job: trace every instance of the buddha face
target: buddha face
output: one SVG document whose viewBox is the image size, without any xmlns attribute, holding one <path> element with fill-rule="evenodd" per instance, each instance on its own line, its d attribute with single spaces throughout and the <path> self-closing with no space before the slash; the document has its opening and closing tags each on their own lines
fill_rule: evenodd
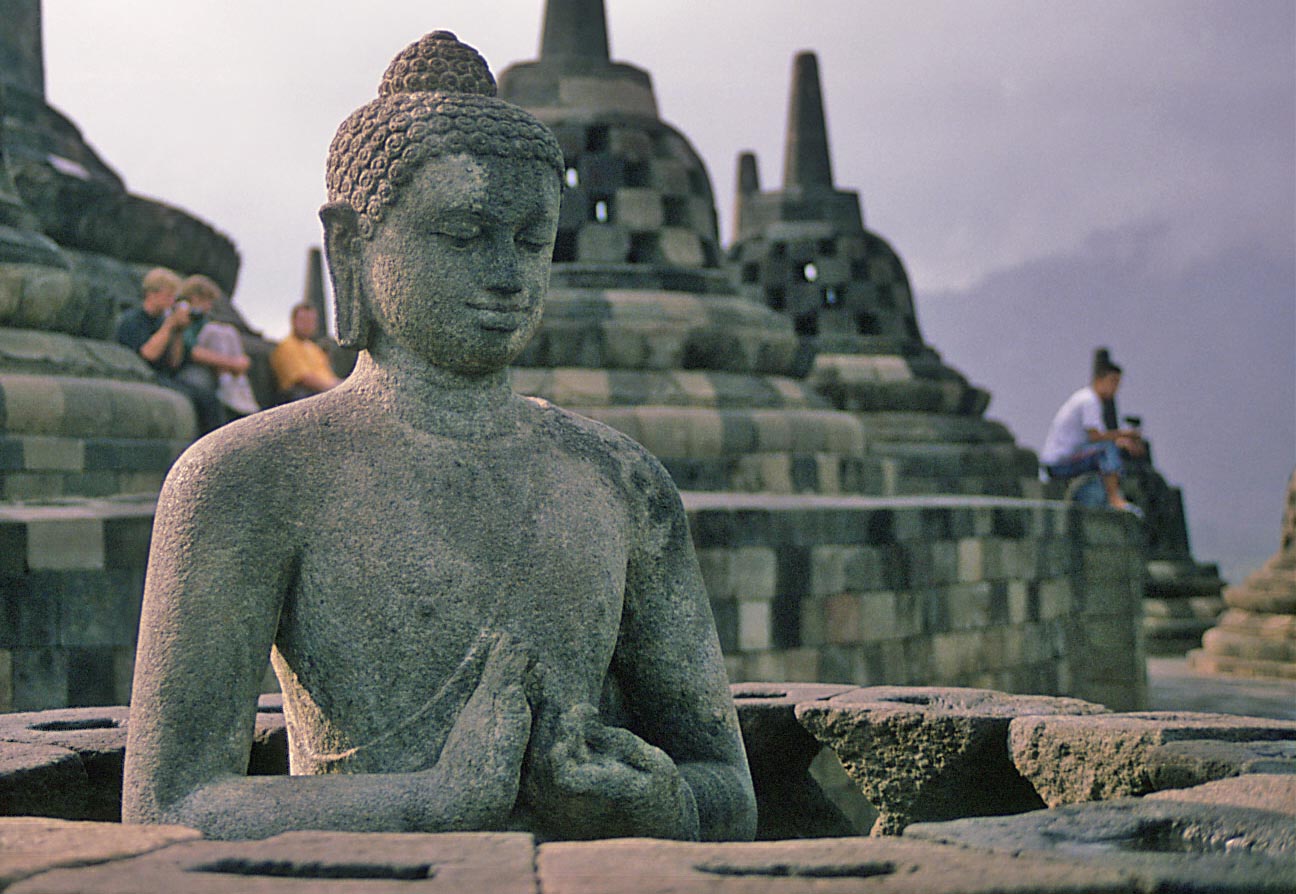
<svg viewBox="0 0 1296 894">
<path fill-rule="evenodd" d="M 371 344 L 394 342 L 434 366 L 468 374 L 488 373 L 507 366 L 529 341 L 540 323 L 559 211 L 560 185 L 553 168 L 538 161 L 457 154 L 430 158 L 405 185 L 369 239 L 352 242 L 359 254 L 353 282 L 359 287 L 373 332 Z"/>
</svg>

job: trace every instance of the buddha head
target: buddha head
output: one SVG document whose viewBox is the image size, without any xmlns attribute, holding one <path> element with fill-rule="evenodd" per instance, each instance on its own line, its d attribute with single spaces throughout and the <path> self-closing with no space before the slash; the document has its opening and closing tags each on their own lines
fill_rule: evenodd
<svg viewBox="0 0 1296 894">
<path fill-rule="evenodd" d="M 495 98 L 495 81 L 481 56 L 449 32 L 437 31 L 412 44 L 393 60 L 382 80 L 378 97 L 352 113 L 341 125 L 329 149 L 327 171 L 328 203 L 321 209 L 327 256 L 337 302 L 338 340 L 345 346 L 374 351 L 394 344 L 432 364 L 467 373 L 489 372 L 505 366 L 521 351 L 539 324 L 557 224 L 563 166 L 561 151 L 552 133 L 528 112 Z"/>
</svg>

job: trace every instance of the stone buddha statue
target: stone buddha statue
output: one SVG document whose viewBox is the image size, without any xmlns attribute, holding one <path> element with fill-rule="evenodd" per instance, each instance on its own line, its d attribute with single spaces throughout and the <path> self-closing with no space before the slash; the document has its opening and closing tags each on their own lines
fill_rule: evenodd
<svg viewBox="0 0 1296 894">
<path fill-rule="evenodd" d="M 321 210 L 342 343 L 361 350 L 354 374 L 328 393 L 240 420 L 199 441 L 176 462 L 160 497 L 146 585 L 134 684 L 124 799 L 126 822 L 187 824 L 215 837 L 253 838 L 295 828 L 394 831 L 527 830 L 544 839 L 631 836 L 744 840 L 754 834 L 755 811 L 750 778 L 713 623 L 677 490 L 662 467 L 642 447 L 607 427 L 510 390 L 506 369 L 539 326 L 559 212 L 563 156 L 552 134 L 529 113 L 494 98 L 495 82 L 481 56 L 447 32 L 434 32 L 396 56 L 377 96 L 343 122 L 328 152 L 328 203 Z M 292 776 L 246 776 L 260 682 L 268 655 L 283 691 Z"/>
</svg>

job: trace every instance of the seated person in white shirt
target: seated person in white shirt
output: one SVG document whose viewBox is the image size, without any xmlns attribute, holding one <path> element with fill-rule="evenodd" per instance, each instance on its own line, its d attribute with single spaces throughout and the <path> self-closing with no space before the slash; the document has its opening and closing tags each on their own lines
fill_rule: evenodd
<svg viewBox="0 0 1296 894">
<path fill-rule="evenodd" d="M 1091 383 L 1075 392 L 1064 402 L 1051 423 L 1040 458 L 1041 464 L 1052 480 L 1064 480 L 1095 472 L 1100 475 L 1109 505 L 1117 510 L 1138 511 L 1123 497 L 1118 480 L 1123 470 L 1122 450 L 1136 456 L 1146 451 L 1138 429 L 1126 428 L 1106 429 L 1103 418 L 1103 402 L 1114 398 L 1121 381 L 1122 369 L 1104 356 L 1096 366 Z"/>
</svg>

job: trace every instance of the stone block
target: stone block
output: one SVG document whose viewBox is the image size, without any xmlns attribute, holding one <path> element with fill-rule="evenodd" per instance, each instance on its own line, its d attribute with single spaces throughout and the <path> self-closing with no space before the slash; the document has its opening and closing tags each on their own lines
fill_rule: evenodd
<svg viewBox="0 0 1296 894">
<path fill-rule="evenodd" d="M 823 645 L 827 634 L 825 612 L 823 600 L 807 599 L 800 600 L 798 618 L 801 644 L 808 647 L 815 647 Z"/>
<path fill-rule="evenodd" d="M 757 797 L 759 840 L 824 837 L 852 834 L 853 829 L 809 775 L 810 764 L 823 747 L 796 721 L 794 708 L 798 703 L 818 701 L 849 690 L 850 686 L 815 684 L 798 685 L 745 683 L 731 686 Z"/>
<path fill-rule="evenodd" d="M 983 690 L 931 687 L 873 687 L 855 690 L 824 701 L 797 706 L 796 717 L 821 743 L 833 749 L 846 771 L 880 813 L 873 835 L 898 834 L 911 822 L 1019 812 L 1041 808 L 1044 803 L 1011 763 L 1007 746 L 1008 727 L 1015 716 L 1040 714 L 1095 714 L 1104 709 L 1075 699 L 1011 695 Z"/>
<path fill-rule="evenodd" d="M 116 569 L 101 571 L 39 572 L 32 575 L 32 593 L 57 602 L 59 627 L 54 644 L 69 647 L 108 647 L 131 644 L 135 641 L 143 589 L 144 568 Z"/>
<path fill-rule="evenodd" d="M 687 195 L 689 188 L 687 168 L 682 162 L 668 158 L 654 158 L 651 163 L 652 184 L 662 193 L 676 195 Z"/>
<path fill-rule="evenodd" d="M 817 650 L 810 648 L 795 648 L 783 650 L 788 670 L 787 681 L 797 683 L 812 683 L 820 680 L 819 665 L 819 655 Z"/>
<path fill-rule="evenodd" d="M 1105 706 L 1114 711 L 1139 711 L 1147 708 L 1146 683 L 1133 683 L 1117 679 L 1095 679 L 1091 676 L 1092 670 L 1087 664 L 1088 658 L 1079 661 L 1072 659 L 1069 677 L 1070 681 L 1067 691 L 1085 699 Z"/>
<path fill-rule="evenodd" d="M 113 649 L 113 677 L 115 685 L 115 693 L 112 702 L 121 705 L 128 704 L 130 700 L 133 681 L 135 658 L 135 646 L 133 641 L 128 645 L 122 645 Z"/>
<path fill-rule="evenodd" d="M 1149 801 L 1167 801 L 1179 803 L 1199 803 L 1269 812 L 1296 818 L 1296 775 L 1292 767 L 1291 750 L 1286 748 L 1280 773 L 1256 771 L 1187 788 L 1180 788 L 1156 792 L 1146 796 Z"/>
<path fill-rule="evenodd" d="M 735 597 L 729 574 L 731 550 L 720 548 L 699 549 L 695 551 L 706 590 L 713 601 L 726 601 Z"/>
<path fill-rule="evenodd" d="M 581 262 L 592 263 L 621 263 L 626 260 L 630 249 L 630 235 L 623 227 L 609 225 L 587 225 L 581 228 L 578 235 L 577 256 Z"/>
<path fill-rule="evenodd" d="M 777 559 L 772 549 L 763 547 L 740 547 L 732 551 L 729 569 L 730 579 L 735 597 L 743 601 L 760 601 L 773 599 L 776 593 L 777 567 Z"/>
<path fill-rule="evenodd" d="M 74 752 L 79 758 L 85 770 L 88 786 L 85 814 L 74 818 L 119 823 L 121 815 L 122 772 L 128 721 L 128 709 L 123 707 L 80 708 L 0 715 L 0 741 L 59 748 Z"/>
<path fill-rule="evenodd" d="M 115 823 L 70 822 L 65 820 L 31 817 L 0 818 L 0 889 L 15 890 L 7 887 L 25 878 L 58 868 L 89 865 L 133 857 L 176 843 L 200 838 L 200 832 L 183 827 L 160 825 L 138 826 Z"/>
<path fill-rule="evenodd" d="M 761 481 L 761 489 L 774 493 L 784 494 L 793 492 L 789 463 L 786 454 L 770 454 L 766 453 L 750 457 L 743 457 L 744 461 L 751 460 L 755 463 L 757 480 Z"/>
<path fill-rule="evenodd" d="M 1039 548 L 1038 575 L 1042 578 L 1061 578 L 1073 574 L 1077 569 L 1077 551 L 1073 549 L 1073 543 L 1063 540 L 1053 540 L 1041 544 Z"/>
<path fill-rule="evenodd" d="M 103 520 L 103 543 L 105 568 L 113 569 L 137 569 L 142 571 L 146 564 L 152 527 L 152 515 L 151 510 L 148 515 L 129 517 L 108 517 Z"/>
<path fill-rule="evenodd" d="M 671 227 L 665 227 L 660 230 L 660 246 L 664 262 L 669 265 L 684 267 L 701 267 L 705 260 L 700 238 L 693 230 Z"/>
<path fill-rule="evenodd" d="M 6 427 L 8 431 L 30 435 L 60 436 L 64 411 L 64 392 L 58 381 L 50 377 L 27 375 L 2 375 L 0 379 L 0 394 L 3 398 L 6 416 Z"/>
<path fill-rule="evenodd" d="M 689 455 L 689 444 L 691 419 L 689 415 L 670 408 L 652 407 L 635 408 L 634 414 L 640 423 L 641 442 L 645 448 L 657 456 L 678 457 L 685 457 Z"/>
<path fill-rule="evenodd" d="M 521 833 L 372 834 L 333 832 L 292 832 L 259 841 L 187 841 L 138 857 L 77 869 L 60 869 L 32 878 L 9 890 L 17 894 L 69 894 L 73 892 L 184 891 L 200 894 L 223 892 L 317 892 L 325 894 L 371 890 L 396 890 L 414 893 L 482 891 L 494 894 L 533 894 L 535 849 L 532 836 Z"/>
<path fill-rule="evenodd" d="M 889 591 L 865 593 L 858 597 L 860 617 L 859 637 L 862 642 L 896 639 L 913 633 L 901 626 L 897 611 L 897 594 Z"/>
<path fill-rule="evenodd" d="M 104 540 L 102 519 L 69 517 L 33 520 L 27 524 L 27 563 L 30 570 L 98 570 L 104 568 Z"/>
<path fill-rule="evenodd" d="M 725 452 L 723 420 L 717 412 L 706 409 L 690 410 L 690 423 L 688 431 L 688 445 L 685 455 L 697 459 L 710 458 L 723 456 Z"/>
<path fill-rule="evenodd" d="M 864 891 L 886 894 L 1096 894 L 1133 891 L 1127 878 L 1103 866 L 1082 865 L 1078 860 L 1018 859 L 918 841 L 854 837 L 796 842 L 704 843 L 633 839 L 592 842 L 557 842 L 540 845 L 537 863 L 540 887 L 546 894 L 803 894 L 853 894 Z"/>
<path fill-rule="evenodd" d="M 981 580 L 984 576 L 983 567 L 983 553 L 984 545 L 982 540 L 970 537 L 959 540 L 957 544 L 958 558 L 958 566 L 957 577 L 960 582 L 973 582 Z"/>
<path fill-rule="evenodd" d="M 552 390 L 547 398 L 562 406 L 584 406 L 593 405 L 600 406 L 608 403 L 610 392 L 609 376 L 608 371 L 595 369 L 564 369 L 552 371 Z"/>
<path fill-rule="evenodd" d="M 662 196 L 657 190 L 637 188 L 621 188 L 616 191 L 615 202 L 618 224 L 632 231 L 649 231 L 659 229 L 663 224 Z"/>
<path fill-rule="evenodd" d="M 28 437 L 22 439 L 24 466 L 28 471 L 52 471 L 75 472 L 83 471 L 85 467 L 85 441 L 78 439 L 47 437 Z"/>
<path fill-rule="evenodd" d="M 739 601 L 738 606 L 738 647 L 742 652 L 768 649 L 772 646 L 770 601 Z"/>
<path fill-rule="evenodd" d="M 1187 741 L 1256 742 L 1296 741 L 1296 722 L 1191 712 L 1145 712 L 1082 718 L 1060 716 L 1021 717 L 1011 722 L 1009 744 L 1013 763 L 1049 806 L 1143 795 L 1158 790 L 1158 785 L 1177 784 L 1184 777 L 1168 768 L 1158 776 L 1152 769 L 1159 763 L 1152 755 L 1166 756 L 1161 748 L 1167 744 Z"/>
<path fill-rule="evenodd" d="M 1143 561 L 1136 551 L 1124 549 L 1098 548 L 1085 548 L 1083 559 L 1083 574 L 1087 584 L 1091 587 L 1098 584 L 1111 584 L 1142 587 L 1145 574 Z"/>
<path fill-rule="evenodd" d="M 1147 774 L 1156 790 L 1189 788 L 1232 776 L 1252 774 L 1296 774 L 1296 741 L 1228 742 L 1191 740 L 1170 742 L 1148 751 Z M 1296 798 L 1292 798 L 1292 806 L 1296 809 Z"/>
<path fill-rule="evenodd" d="M 782 650 L 775 650 L 768 649 L 745 653 L 744 657 L 745 681 L 768 682 L 784 681 L 788 679 L 786 653 Z"/>
<path fill-rule="evenodd" d="M 1084 537 L 1087 544 L 1121 546 L 1137 543 L 1136 530 L 1130 523 L 1138 524 L 1137 520 L 1125 513 L 1120 513 L 1104 509 L 1094 509 L 1084 512 L 1082 521 Z"/>
<path fill-rule="evenodd" d="M 13 709 L 20 711 L 34 711 L 61 707 L 67 704 L 68 694 L 68 650 L 51 646 L 50 648 L 16 648 L 10 650 L 12 669 Z"/>
<path fill-rule="evenodd" d="M 1062 859 L 1086 856 L 1085 867 L 1120 873 L 1136 891 L 1231 892 L 1247 894 L 1291 891 L 1296 874 L 1296 826 L 1289 817 L 1270 812 L 1204 804 L 1181 803 L 1131 798 L 1097 804 L 1074 805 L 1022 815 L 914 825 L 906 829 L 905 837 L 994 852 L 1005 859 L 1027 857 Z"/>
<path fill-rule="evenodd" d="M 810 591 L 812 595 L 825 597 L 844 592 L 847 588 L 846 566 L 854 550 L 850 547 L 831 545 L 814 547 L 811 551 L 811 580 Z"/>
<path fill-rule="evenodd" d="M 289 770 L 287 730 L 282 705 L 282 695 L 275 693 L 261 696 L 259 701 L 253 740 L 249 760 L 248 775 L 287 775 Z"/>
<path fill-rule="evenodd" d="M 947 606 L 949 629 L 953 631 L 969 631 L 980 630 L 991 625 L 996 619 L 992 617 L 992 598 L 994 591 L 991 584 L 985 582 L 947 587 L 944 591 L 944 600 Z"/>
<path fill-rule="evenodd" d="M 648 159 L 652 153 L 652 145 L 650 135 L 638 127 L 610 127 L 609 132 L 609 150 L 611 154 L 632 159 Z"/>
<path fill-rule="evenodd" d="M 7 649 L 0 649 L 0 714 L 13 711 L 14 682 L 13 671 L 13 656 L 11 651 Z"/>
<path fill-rule="evenodd" d="M 39 816 L 76 819 L 85 816 L 89 787 L 86 771 L 78 755 L 70 750 L 48 745 L 34 745 L 0 741 L 0 816 Z"/>
<path fill-rule="evenodd" d="M 860 592 L 890 589 L 893 585 L 887 554 L 882 550 L 872 546 L 852 547 L 847 555 L 843 572 L 845 576 L 844 588 Z"/>
<path fill-rule="evenodd" d="M 842 644 L 857 643 L 861 641 L 862 623 L 860 597 L 852 593 L 841 593 L 822 599 L 824 615 L 824 638 L 827 643 Z"/>
<path fill-rule="evenodd" d="M 0 628 L 0 645 L 10 649 L 47 647 L 59 642 L 59 600 L 56 593 L 52 596 L 37 589 L 30 574 L 0 575 L 0 609 L 6 622 Z M 11 654 L 9 660 L 11 681 L 24 672 L 23 664 L 30 663 L 23 655 Z"/>
<path fill-rule="evenodd" d="M 1072 612 L 1074 594 L 1072 582 L 1065 579 L 1051 579 L 1040 582 L 1038 588 L 1038 620 L 1046 621 L 1064 617 Z"/>
<path fill-rule="evenodd" d="M 1024 581 L 1011 581 L 1007 583 L 1008 621 L 1012 624 L 1021 624 L 1038 619 L 1038 591 L 1037 586 L 1034 582 L 1028 583 Z M 1032 587 L 1035 588 L 1034 612 L 1032 612 Z"/>
</svg>

